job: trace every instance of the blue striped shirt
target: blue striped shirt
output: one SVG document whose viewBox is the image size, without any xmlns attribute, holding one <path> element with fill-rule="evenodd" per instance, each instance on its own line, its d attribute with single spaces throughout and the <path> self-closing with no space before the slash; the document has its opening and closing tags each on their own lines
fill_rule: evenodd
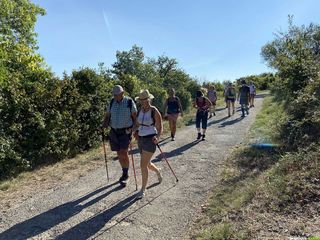
<svg viewBox="0 0 320 240">
<path fill-rule="evenodd" d="M 129 107 L 128 106 L 128 102 L 129 98 L 125 96 L 119 103 L 115 100 L 114 100 L 110 109 L 110 102 L 106 109 L 107 113 L 110 113 L 110 125 L 111 127 L 116 129 L 125 128 L 129 127 L 133 125 L 133 121 L 131 115 L 131 113 L 137 112 L 137 109 L 135 104 L 133 100 L 132 99 L 132 103 L 131 112 Z"/>
</svg>

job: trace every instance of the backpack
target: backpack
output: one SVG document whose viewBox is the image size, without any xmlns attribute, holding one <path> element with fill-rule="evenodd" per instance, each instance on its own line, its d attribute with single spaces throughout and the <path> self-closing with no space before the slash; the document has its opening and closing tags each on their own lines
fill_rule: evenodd
<svg viewBox="0 0 320 240">
<path fill-rule="evenodd" d="M 132 104 L 133 100 L 130 98 L 128 98 L 127 105 L 127 106 L 130 110 L 130 114 L 132 112 L 132 108 L 133 102 Z M 114 102 L 114 98 L 112 98 L 110 104 L 109 110 L 111 113 L 111 109 Z"/>
<path fill-rule="evenodd" d="M 236 96 L 236 92 L 234 88 L 229 88 L 228 91 L 227 97 L 235 98 Z"/>
</svg>

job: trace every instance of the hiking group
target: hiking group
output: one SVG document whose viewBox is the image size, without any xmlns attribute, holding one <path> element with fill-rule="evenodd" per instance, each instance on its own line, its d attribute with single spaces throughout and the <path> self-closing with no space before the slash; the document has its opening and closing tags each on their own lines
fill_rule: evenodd
<svg viewBox="0 0 320 240">
<path fill-rule="evenodd" d="M 157 108 L 151 104 L 154 97 L 147 89 L 141 90 L 139 96 L 136 97 L 134 102 L 130 97 L 126 96 L 123 88 L 119 85 L 115 85 L 112 91 L 113 97 L 107 106 L 101 130 L 110 127 L 109 135 L 109 140 L 111 151 L 116 151 L 122 170 L 122 174 L 119 180 L 120 185 L 126 186 L 129 179 L 129 146 L 132 150 L 131 144 L 132 136 L 136 139 L 141 159 L 140 164 L 142 179 L 142 184 L 141 189 L 136 196 L 139 199 L 143 198 L 145 194 L 148 181 L 149 170 L 156 173 L 159 183 L 162 183 L 162 178 L 161 169 L 151 162 L 153 156 L 157 147 L 161 150 L 158 144 L 163 128 L 163 122 L 161 114 Z M 215 108 L 218 98 L 214 86 L 209 86 L 207 98 L 202 91 L 198 90 L 196 96 L 193 107 L 197 108 L 196 115 L 197 140 L 205 140 L 208 118 L 215 116 Z M 180 99 L 175 94 L 175 89 L 169 89 L 169 96 L 166 100 L 164 106 L 164 118 L 168 120 L 171 134 L 171 140 L 175 142 L 176 126 L 179 115 L 183 117 L 183 111 Z M 253 83 L 249 83 L 252 87 L 247 86 L 243 80 L 239 89 L 238 99 L 241 106 L 242 116 L 245 117 L 245 112 L 249 114 L 248 104 L 253 107 L 254 101 L 255 89 Z M 234 84 L 229 84 L 224 92 L 225 99 L 227 103 L 228 113 L 230 117 L 230 107 L 232 104 L 232 113 L 234 114 L 235 110 L 234 103 L 236 99 L 236 93 Z M 138 110 L 135 101 L 140 105 Z M 167 162 L 174 175 L 175 175 L 168 162 Z"/>
</svg>

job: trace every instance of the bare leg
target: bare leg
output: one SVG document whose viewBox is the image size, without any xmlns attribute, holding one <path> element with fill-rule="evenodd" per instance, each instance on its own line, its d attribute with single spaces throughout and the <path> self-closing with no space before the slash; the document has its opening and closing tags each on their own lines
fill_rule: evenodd
<svg viewBox="0 0 320 240">
<path fill-rule="evenodd" d="M 122 149 L 119 151 L 117 151 L 117 153 L 121 167 L 124 168 L 129 168 L 129 162 L 128 149 Z"/>
<path fill-rule="evenodd" d="M 148 179 L 148 167 L 150 164 L 151 157 L 153 156 L 153 153 L 142 150 L 141 157 L 141 162 L 140 164 L 142 176 L 142 186 L 141 190 L 144 191 L 145 191 L 147 185 Z M 152 170 L 156 170 L 152 167 L 156 167 L 154 165 L 150 167 L 154 169 Z"/>
</svg>

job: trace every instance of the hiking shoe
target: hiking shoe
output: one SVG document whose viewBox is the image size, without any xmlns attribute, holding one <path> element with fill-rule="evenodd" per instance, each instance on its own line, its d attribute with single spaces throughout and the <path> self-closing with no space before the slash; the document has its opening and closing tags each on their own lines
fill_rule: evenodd
<svg viewBox="0 0 320 240">
<path fill-rule="evenodd" d="M 246 116 L 244 114 L 240 116 L 242 117 L 242 118 Z"/>
<path fill-rule="evenodd" d="M 216 113 L 214 111 L 213 115 L 216 116 Z"/>
<path fill-rule="evenodd" d="M 145 191 L 141 189 L 136 195 L 137 200 L 138 199 L 142 199 L 145 195 Z"/>
<path fill-rule="evenodd" d="M 202 141 L 206 140 L 205 139 L 205 134 L 203 134 L 202 137 Z"/>
<path fill-rule="evenodd" d="M 161 172 L 161 168 L 158 168 L 158 171 L 160 172 L 157 172 L 158 182 L 161 183 L 163 179 Z"/>
<path fill-rule="evenodd" d="M 124 174 L 119 178 L 119 181 L 120 185 L 124 187 L 128 184 L 129 180 L 129 176 Z"/>
<path fill-rule="evenodd" d="M 198 133 L 197 138 L 198 141 L 201 137 L 201 133 Z"/>
<path fill-rule="evenodd" d="M 171 141 L 175 141 L 175 137 L 173 135 L 171 138 Z"/>
<path fill-rule="evenodd" d="M 213 114 L 211 113 L 208 118 L 212 118 L 213 116 Z"/>
</svg>

